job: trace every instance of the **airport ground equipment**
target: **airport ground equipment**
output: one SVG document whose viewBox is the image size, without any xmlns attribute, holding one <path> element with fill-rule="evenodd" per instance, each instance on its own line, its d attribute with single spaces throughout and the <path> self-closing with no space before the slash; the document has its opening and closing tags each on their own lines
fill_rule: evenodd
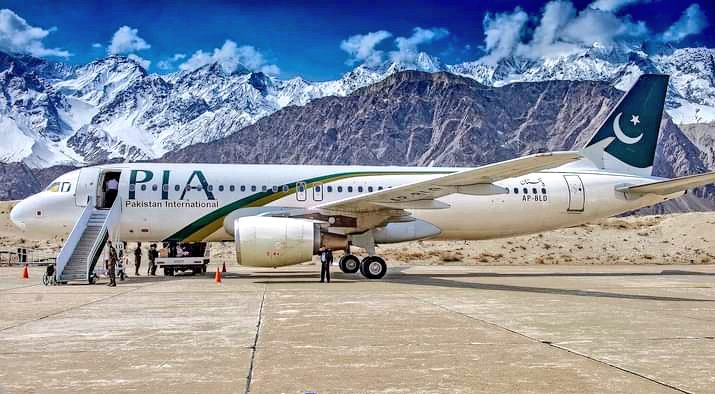
<svg viewBox="0 0 715 394">
<path fill-rule="evenodd" d="M 165 276 L 172 276 L 177 272 L 181 272 L 190 271 L 195 274 L 205 273 L 210 260 L 210 251 L 206 243 L 200 243 L 182 243 L 178 245 L 178 249 L 184 252 L 182 256 L 171 256 L 168 254 L 165 256 L 159 256 L 156 260 L 157 268 L 162 268 Z"/>
</svg>

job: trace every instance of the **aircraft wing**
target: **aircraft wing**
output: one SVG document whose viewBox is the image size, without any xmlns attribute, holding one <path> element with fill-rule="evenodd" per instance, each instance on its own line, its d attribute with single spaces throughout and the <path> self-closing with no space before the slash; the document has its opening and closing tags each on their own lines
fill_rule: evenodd
<svg viewBox="0 0 715 394">
<path fill-rule="evenodd" d="M 645 194 L 651 194 L 666 195 L 706 185 L 711 183 L 715 183 L 715 171 L 706 173 L 681 177 L 668 180 L 660 181 L 638 185 L 618 188 L 618 191 L 625 192 Z"/>
<path fill-rule="evenodd" d="M 519 176 L 563 165 L 581 158 L 580 153 L 575 151 L 565 151 L 561 152 L 541 153 L 461 171 L 387 189 L 344 199 L 319 205 L 312 208 L 323 210 L 361 213 L 389 209 L 433 209 L 446 208 L 449 206 L 434 199 L 454 193 L 480 195 L 502 194 L 507 190 L 492 184 L 496 181 Z"/>
</svg>

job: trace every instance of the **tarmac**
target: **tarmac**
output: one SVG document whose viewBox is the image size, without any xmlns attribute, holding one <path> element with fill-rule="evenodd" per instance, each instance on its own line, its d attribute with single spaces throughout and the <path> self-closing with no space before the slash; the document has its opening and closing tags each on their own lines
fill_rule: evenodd
<svg viewBox="0 0 715 394">
<path fill-rule="evenodd" d="M 715 265 L 663 266 L 492 266 L 486 267 L 394 266 L 383 280 L 369 281 L 359 276 L 333 272 L 333 283 L 318 284 L 318 265 L 303 265 L 275 270 L 265 270 L 230 267 L 221 284 L 213 283 L 213 273 L 195 277 L 132 277 L 113 288 L 101 285 L 41 286 L 42 268 L 31 268 L 29 281 L 21 279 L 21 267 L 0 267 L 0 393 L 107 392 L 316 393 L 506 393 L 601 393 L 605 392 L 646 393 L 676 392 L 715 393 Z"/>
</svg>

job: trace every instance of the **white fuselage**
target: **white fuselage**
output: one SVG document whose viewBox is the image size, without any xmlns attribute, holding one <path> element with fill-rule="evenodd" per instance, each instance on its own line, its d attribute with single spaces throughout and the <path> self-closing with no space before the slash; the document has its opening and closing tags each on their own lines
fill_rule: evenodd
<svg viewBox="0 0 715 394">
<path fill-rule="evenodd" d="M 128 163 L 83 168 L 63 175 L 52 183 L 59 183 L 56 191 L 47 190 L 30 197 L 18 204 L 12 213 L 12 221 L 38 236 L 61 236 L 69 233 L 89 201 L 102 203 L 102 178 L 108 173 L 119 175 L 118 197 L 122 208 L 119 230 L 121 240 L 132 241 L 233 241 L 233 234 L 224 229 L 223 222 L 228 215 L 248 216 L 289 208 L 309 210 L 316 205 L 459 171 L 465 168 L 371 167 L 353 166 L 249 165 Z M 669 196 L 643 195 L 630 196 L 615 189 L 620 186 L 651 182 L 654 178 L 604 172 L 584 167 L 571 165 L 496 182 L 497 186 L 507 188 L 509 193 L 490 195 L 451 194 L 438 200 L 449 205 L 447 209 L 417 209 L 409 211 L 413 217 L 436 225 L 442 232 L 433 239 L 456 239 L 473 240 L 514 236 L 570 226 L 640 208 L 682 195 L 678 193 Z"/>
</svg>

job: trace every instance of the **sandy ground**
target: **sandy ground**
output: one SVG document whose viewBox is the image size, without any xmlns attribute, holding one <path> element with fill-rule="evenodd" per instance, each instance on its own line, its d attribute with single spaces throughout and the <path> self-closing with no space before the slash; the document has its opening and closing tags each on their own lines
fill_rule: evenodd
<svg viewBox="0 0 715 394">
<path fill-rule="evenodd" d="M 405 263 L 415 265 L 539 265 L 557 264 L 564 265 L 599 264 L 706 264 L 715 263 L 715 212 L 708 212 L 606 219 L 585 225 L 538 234 L 497 240 L 477 241 L 450 241 L 446 242 L 424 241 L 381 246 L 377 251 L 391 263 Z M 20 231 L 9 220 L 11 202 L 0 202 L 0 250 L 14 250 L 20 246 L 32 249 L 39 249 L 43 253 L 51 255 L 59 250 L 62 239 L 33 239 L 31 235 Z M 235 262 L 235 252 L 233 242 L 211 244 L 213 258 L 229 264 Z"/>
</svg>

